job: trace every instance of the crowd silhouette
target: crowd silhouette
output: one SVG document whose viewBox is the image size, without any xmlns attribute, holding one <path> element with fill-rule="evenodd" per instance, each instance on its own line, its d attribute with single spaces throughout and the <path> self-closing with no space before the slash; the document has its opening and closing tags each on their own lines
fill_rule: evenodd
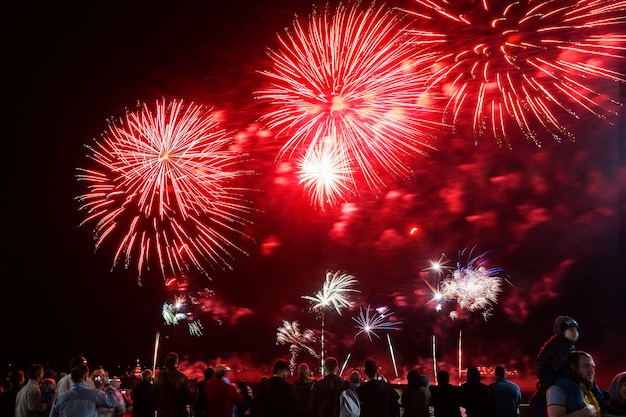
<svg viewBox="0 0 626 417">
<path fill-rule="evenodd" d="M 232 381 L 227 377 L 230 369 L 225 363 L 206 368 L 200 381 L 192 380 L 178 369 L 178 356 L 174 351 L 165 355 L 163 368 L 154 372 L 146 368 L 124 383 L 101 368 L 90 370 L 85 356 L 78 355 L 70 359 L 68 374 L 45 370 L 41 364 L 34 364 L 25 371 L 16 369 L 9 372 L 0 390 L 0 417 L 315 417 L 603 417 L 626 416 L 626 371 L 619 372 L 604 390 L 595 381 L 595 363 L 591 354 L 574 348 L 574 343 L 578 338 L 578 323 L 569 316 L 559 316 L 554 323 L 555 334 L 539 349 L 537 364 L 537 389 L 529 399 L 529 404 L 522 404 L 522 393 L 519 385 L 509 379 L 504 365 L 495 366 L 488 385 L 478 367 L 471 366 L 466 369 L 466 380 L 458 385 L 451 384 L 449 371 L 440 369 L 434 381 L 417 369 L 408 370 L 402 384 L 390 384 L 373 358 L 365 359 L 362 368 L 351 370 L 345 378 L 340 375 L 337 359 L 331 356 L 324 361 L 322 377 L 313 380 L 309 364 L 299 363 L 295 376 L 289 360 L 276 360 L 271 374 L 256 381 Z"/>
</svg>

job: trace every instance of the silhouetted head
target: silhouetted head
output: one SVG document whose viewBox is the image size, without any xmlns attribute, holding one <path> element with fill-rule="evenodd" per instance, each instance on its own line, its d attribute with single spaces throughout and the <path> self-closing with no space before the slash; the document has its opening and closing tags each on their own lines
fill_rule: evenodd
<svg viewBox="0 0 626 417">
<path fill-rule="evenodd" d="M 89 374 L 89 369 L 87 365 L 85 364 L 80 364 L 72 369 L 71 372 L 71 378 L 72 382 L 77 383 L 86 381 L 87 377 Z"/>
<path fill-rule="evenodd" d="M 339 366 L 338 361 L 335 357 L 328 357 L 324 362 L 324 369 L 326 374 L 336 374 Z"/>
<path fill-rule="evenodd" d="M 87 359 L 82 355 L 78 355 L 70 359 L 69 366 L 70 371 L 79 365 L 83 364 L 87 364 Z"/>
<path fill-rule="evenodd" d="M 350 376 L 350 382 L 354 384 L 359 384 L 361 381 L 361 376 L 359 372 L 355 370 L 354 372 L 353 370 Z"/>
<path fill-rule="evenodd" d="M 151 381 L 152 377 L 152 371 L 148 369 L 145 370 L 141 372 L 141 380 L 144 381 Z"/>
<path fill-rule="evenodd" d="M 227 365 L 221 364 L 220 364 L 215 367 L 214 373 L 214 377 L 217 379 L 222 379 L 224 378 L 226 374 L 230 369 Z"/>
<path fill-rule="evenodd" d="M 420 375 L 418 371 L 413 369 L 414 370 L 410 370 L 407 374 L 407 383 L 408 387 L 413 389 L 417 388 L 421 386 L 421 382 Z"/>
<path fill-rule="evenodd" d="M 27 371 L 27 375 L 29 379 L 40 381 L 43 379 L 43 366 L 39 364 L 32 364 Z"/>
<path fill-rule="evenodd" d="M 304 379 L 309 378 L 310 374 L 310 369 L 307 363 L 301 363 L 298 367 L 298 376 L 300 379 Z"/>
<path fill-rule="evenodd" d="M 23 384 L 25 379 L 24 372 L 21 370 L 14 370 L 9 373 L 7 377 L 8 383 L 12 386 L 21 385 Z"/>
<path fill-rule="evenodd" d="M 442 370 L 437 373 L 437 381 L 439 385 L 444 385 L 449 383 L 450 379 L 449 373 L 447 371 L 443 370 Z"/>
<path fill-rule="evenodd" d="M 480 372 L 479 371 L 477 367 L 471 367 L 467 369 L 467 374 L 466 376 L 467 382 L 480 382 L 481 378 Z"/>
<path fill-rule="evenodd" d="M 170 370 L 175 369 L 177 368 L 178 364 L 178 354 L 174 352 L 171 352 L 166 355 L 165 360 L 165 368 Z"/>
<path fill-rule="evenodd" d="M 273 370 L 273 374 L 276 375 L 282 374 L 286 371 L 287 371 L 287 375 L 290 370 L 289 362 L 288 362 L 284 360 L 277 360 L 275 363 Z"/>
<path fill-rule="evenodd" d="M 373 358 L 369 358 L 365 360 L 364 365 L 364 370 L 367 377 L 372 379 L 376 377 L 378 371 L 378 367 L 376 363 Z"/>
</svg>

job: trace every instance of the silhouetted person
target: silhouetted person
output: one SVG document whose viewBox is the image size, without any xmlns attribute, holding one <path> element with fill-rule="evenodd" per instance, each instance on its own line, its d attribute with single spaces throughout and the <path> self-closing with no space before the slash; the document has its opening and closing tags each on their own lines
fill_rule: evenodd
<svg viewBox="0 0 626 417">
<path fill-rule="evenodd" d="M 4 392 L 0 393 L 0 417 L 14 417 L 16 400 L 17 395 L 24 383 L 25 378 L 23 370 L 14 370 L 8 373 L 7 379 L 9 386 Z"/>
<path fill-rule="evenodd" d="M 273 375 L 265 380 L 262 380 L 258 387 L 251 405 L 251 416 L 256 417 L 297 417 L 297 406 L 293 389 L 291 384 L 286 380 L 290 372 L 289 362 L 282 360 L 277 360 L 273 369 Z"/>
<path fill-rule="evenodd" d="M 422 385 L 422 383 L 419 372 L 416 370 L 410 370 L 407 375 L 407 387 L 402 391 L 401 398 L 401 402 L 404 408 L 403 417 L 429 417 L 430 389 Z"/>
<path fill-rule="evenodd" d="M 169 352 L 165 358 L 165 370 L 160 372 L 155 376 L 152 391 L 153 405 L 157 413 L 157 417 L 180 417 L 187 414 L 187 405 L 191 403 L 191 393 L 188 378 L 181 372 L 177 370 L 178 364 L 178 355 L 174 352 Z"/>
<path fill-rule="evenodd" d="M 214 377 L 205 382 L 204 387 L 206 406 L 206 417 L 232 417 L 234 406 L 241 403 L 242 397 L 235 386 L 227 382 L 225 378 L 228 368 L 224 365 L 219 365 L 215 367 Z"/>
<path fill-rule="evenodd" d="M 356 391 L 361 403 L 361 417 L 396 417 L 400 416 L 399 395 L 391 385 L 378 375 L 378 367 L 376 363 L 372 358 L 365 359 L 364 368 L 367 380 L 360 385 Z"/>
<path fill-rule="evenodd" d="M 132 413 L 132 417 L 154 417 L 154 411 L 151 394 L 152 388 L 152 371 L 148 369 L 141 372 L 141 380 L 131 389 L 131 397 L 133 405 Z"/>
<path fill-rule="evenodd" d="M 234 407 L 234 417 L 243 417 L 250 414 L 249 413 L 253 396 L 251 388 L 247 385 L 245 381 L 238 381 L 236 384 L 241 395 L 242 395 L 242 402 Z"/>
<path fill-rule="evenodd" d="M 339 417 L 339 399 L 341 392 L 350 388 L 350 383 L 337 375 L 339 366 L 336 358 L 332 357 L 328 357 L 324 362 L 324 377 L 314 383 L 311 390 L 310 413 L 312 417 Z"/>
<path fill-rule="evenodd" d="M 355 391 L 360 386 L 361 382 L 361 376 L 359 372 L 355 370 L 353 370 L 350 375 L 349 380 L 351 388 Z"/>
<path fill-rule="evenodd" d="M 293 382 L 292 384 L 296 401 L 298 410 L 298 417 L 310 417 L 310 408 L 312 387 L 314 383 L 310 377 L 310 369 L 307 363 L 301 363 L 298 367 L 298 379 Z"/>
<path fill-rule="evenodd" d="M 481 376 L 478 368 L 474 367 L 467 368 L 466 381 L 460 386 L 461 400 L 461 406 L 465 409 L 466 417 L 489 417 L 493 416 L 493 402 L 490 390 L 487 385 L 481 382 Z"/>
<path fill-rule="evenodd" d="M 626 372 L 621 372 L 613 377 L 608 390 L 609 395 L 608 402 L 609 408 L 608 412 L 613 415 L 622 416 L 626 416 Z"/>
<path fill-rule="evenodd" d="M 460 406 L 460 392 L 459 387 L 454 386 L 449 383 L 450 379 L 449 372 L 442 370 L 437 373 L 437 385 L 431 385 L 429 388 L 431 392 L 431 406 L 434 408 L 434 417 L 461 417 Z"/>
<path fill-rule="evenodd" d="M 203 380 L 196 383 L 194 389 L 194 393 L 192 403 L 192 417 L 201 417 L 206 416 L 206 396 L 204 390 L 204 384 L 213 377 L 215 372 L 212 367 L 207 367 L 203 372 Z"/>
<path fill-rule="evenodd" d="M 505 368 L 499 364 L 495 369 L 495 382 L 489 385 L 494 403 L 494 411 L 495 417 L 519 417 L 519 407 L 521 400 L 521 391 L 519 386 L 506 378 Z"/>
</svg>

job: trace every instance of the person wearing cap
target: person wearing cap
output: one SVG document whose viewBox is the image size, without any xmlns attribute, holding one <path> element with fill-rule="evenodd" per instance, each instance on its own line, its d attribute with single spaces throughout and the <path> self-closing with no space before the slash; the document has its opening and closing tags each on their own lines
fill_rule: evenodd
<svg viewBox="0 0 626 417">
<path fill-rule="evenodd" d="M 233 384 L 226 382 L 225 377 L 229 368 L 224 365 L 217 365 L 214 370 L 213 378 L 207 380 L 204 384 L 204 388 L 206 408 L 206 417 L 232 417 L 234 406 L 242 402 L 242 395 Z"/>
<path fill-rule="evenodd" d="M 553 334 L 542 346 L 537 357 L 537 366 L 538 388 L 530 400 L 535 416 L 540 417 L 547 417 L 546 390 L 557 382 L 566 391 L 574 403 L 573 408 L 582 408 L 584 404 L 583 399 L 578 386 L 579 378 L 569 366 L 568 357 L 570 353 L 576 351 L 575 344 L 579 337 L 579 324 L 575 319 L 569 316 L 559 316 L 554 320 Z"/>
</svg>

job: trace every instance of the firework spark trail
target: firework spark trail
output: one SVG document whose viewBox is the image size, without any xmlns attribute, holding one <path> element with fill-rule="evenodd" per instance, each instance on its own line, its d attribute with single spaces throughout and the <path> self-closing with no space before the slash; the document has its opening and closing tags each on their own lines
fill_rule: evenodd
<svg viewBox="0 0 626 417">
<path fill-rule="evenodd" d="M 307 25 L 297 20 L 292 30 L 279 38 L 280 48 L 269 52 L 273 67 L 261 73 L 267 77 L 269 86 L 258 93 L 258 98 L 267 101 L 270 110 L 262 117 L 268 128 L 276 131 L 277 137 L 286 140 L 278 154 L 279 159 L 299 157 L 321 142 L 329 140 L 337 143 L 354 165 L 353 169 L 373 191 L 385 186 L 381 173 L 397 176 L 411 175 L 407 161 L 431 148 L 429 135 L 442 125 L 428 120 L 433 110 L 422 104 L 425 100 L 423 82 L 428 75 L 425 68 L 431 57 L 406 41 L 407 35 L 399 13 L 372 6 L 364 11 L 340 5 L 332 12 L 328 7 L 321 13 L 314 11 Z"/>
<path fill-rule="evenodd" d="M 377 312 L 370 316 L 371 304 L 367 308 L 364 312 L 362 308 L 359 308 L 359 317 L 354 317 L 352 318 L 357 324 L 356 328 L 360 330 L 355 334 L 354 338 L 358 337 L 361 333 L 367 335 L 368 339 L 372 342 L 372 335 L 378 338 L 380 338 L 376 332 L 377 331 L 400 330 L 396 327 L 403 322 L 392 322 L 388 320 L 393 314 L 393 312 L 385 309 L 381 313 Z"/>
<path fill-rule="evenodd" d="M 457 268 L 450 273 L 441 283 L 440 291 L 444 300 L 455 300 L 460 308 L 473 312 L 481 309 L 483 316 L 486 320 L 490 316 L 493 309 L 493 304 L 497 303 L 497 298 L 502 289 L 502 278 L 497 275 L 503 270 L 497 267 L 489 268 L 485 266 L 488 261 L 486 257 L 488 251 L 477 256 L 473 257 L 473 253 L 475 246 L 468 253 L 468 262 L 464 265 L 461 261 L 461 257 L 465 255 L 467 248 L 462 250 L 459 254 L 459 260 L 457 263 Z M 457 315 L 451 314 L 452 319 Z"/>
<path fill-rule="evenodd" d="M 301 350 L 303 349 L 309 352 L 314 357 L 319 358 L 319 356 L 315 350 L 308 345 L 317 341 L 313 330 L 307 329 L 301 333 L 299 327 L 299 323 L 295 321 L 291 323 L 287 321 L 283 320 L 283 326 L 277 329 L 277 344 L 287 345 L 288 343 L 291 354 L 290 363 L 292 373 L 297 365 L 297 357 Z"/>
<path fill-rule="evenodd" d="M 340 271 L 327 271 L 325 280 L 322 289 L 313 296 L 302 296 L 302 298 L 312 302 L 312 310 L 318 314 L 321 320 L 321 364 L 320 371 L 323 372 L 324 359 L 325 353 L 325 314 L 326 310 L 333 309 L 341 316 L 341 309 L 350 306 L 350 302 L 349 297 L 351 293 L 360 292 L 352 287 L 358 283 L 353 275 L 347 274 Z"/>
<path fill-rule="evenodd" d="M 299 169 L 298 173 L 299 183 L 303 185 L 305 192 L 309 194 L 313 206 L 324 211 L 326 206 L 331 208 L 339 202 L 347 200 L 346 194 L 356 194 L 356 185 L 346 152 L 341 149 L 339 145 L 330 140 L 326 139 L 310 147 L 298 163 Z"/>
<path fill-rule="evenodd" d="M 234 251 L 245 253 L 243 249 L 230 239 L 230 235 L 243 235 L 243 227 L 249 223 L 245 216 L 251 211 L 251 205 L 242 195 L 246 190 L 233 185 L 233 181 L 251 172 L 235 168 L 240 161 L 239 155 L 226 149 L 231 140 L 219 126 L 209 108 L 177 101 L 168 102 L 162 100 L 152 109 L 145 104 L 135 112 L 128 111 L 120 122 L 109 121 L 108 129 L 94 146 L 87 146 L 91 153 L 89 157 L 98 167 L 94 169 L 78 169 L 77 179 L 87 183 L 87 192 L 77 198 L 88 215 L 81 224 L 95 222 L 95 246 L 97 250 L 105 240 L 122 235 L 114 256 L 113 269 L 123 256 L 127 269 L 132 257 L 136 258 L 139 284 L 144 270 L 149 269 L 153 255 L 163 276 L 183 273 L 191 266 L 206 274 L 205 263 L 230 268 L 228 260 Z"/>
<path fill-rule="evenodd" d="M 203 335 L 202 330 L 204 327 L 200 321 L 201 320 L 195 320 L 191 322 L 188 325 L 189 334 L 193 336 L 197 336 L 198 337 Z"/>
<path fill-rule="evenodd" d="M 589 113 L 604 119 L 622 105 L 594 88 L 601 79 L 626 82 L 626 75 L 610 69 L 609 65 L 626 57 L 626 0 L 573 0 L 481 1 L 458 0 L 453 3 L 443 1 L 415 0 L 415 6 L 406 12 L 415 16 L 419 29 L 411 33 L 418 36 L 417 45 L 438 52 L 438 57 L 434 61 L 432 77 L 427 81 L 428 91 L 442 93 L 449 97 L 444 114 L 457 126 L 465 120 L 471 120 L 475 139 L 491 134 L 500 143 L 509 141 L 508 137 L 512 131 L 520 131 L 540 147 L 542 135 L 546 133 L 557 141 L 574 136 L 567 127 L 567 121 L 580 118 L 580 112 Z"/>
</svg>

